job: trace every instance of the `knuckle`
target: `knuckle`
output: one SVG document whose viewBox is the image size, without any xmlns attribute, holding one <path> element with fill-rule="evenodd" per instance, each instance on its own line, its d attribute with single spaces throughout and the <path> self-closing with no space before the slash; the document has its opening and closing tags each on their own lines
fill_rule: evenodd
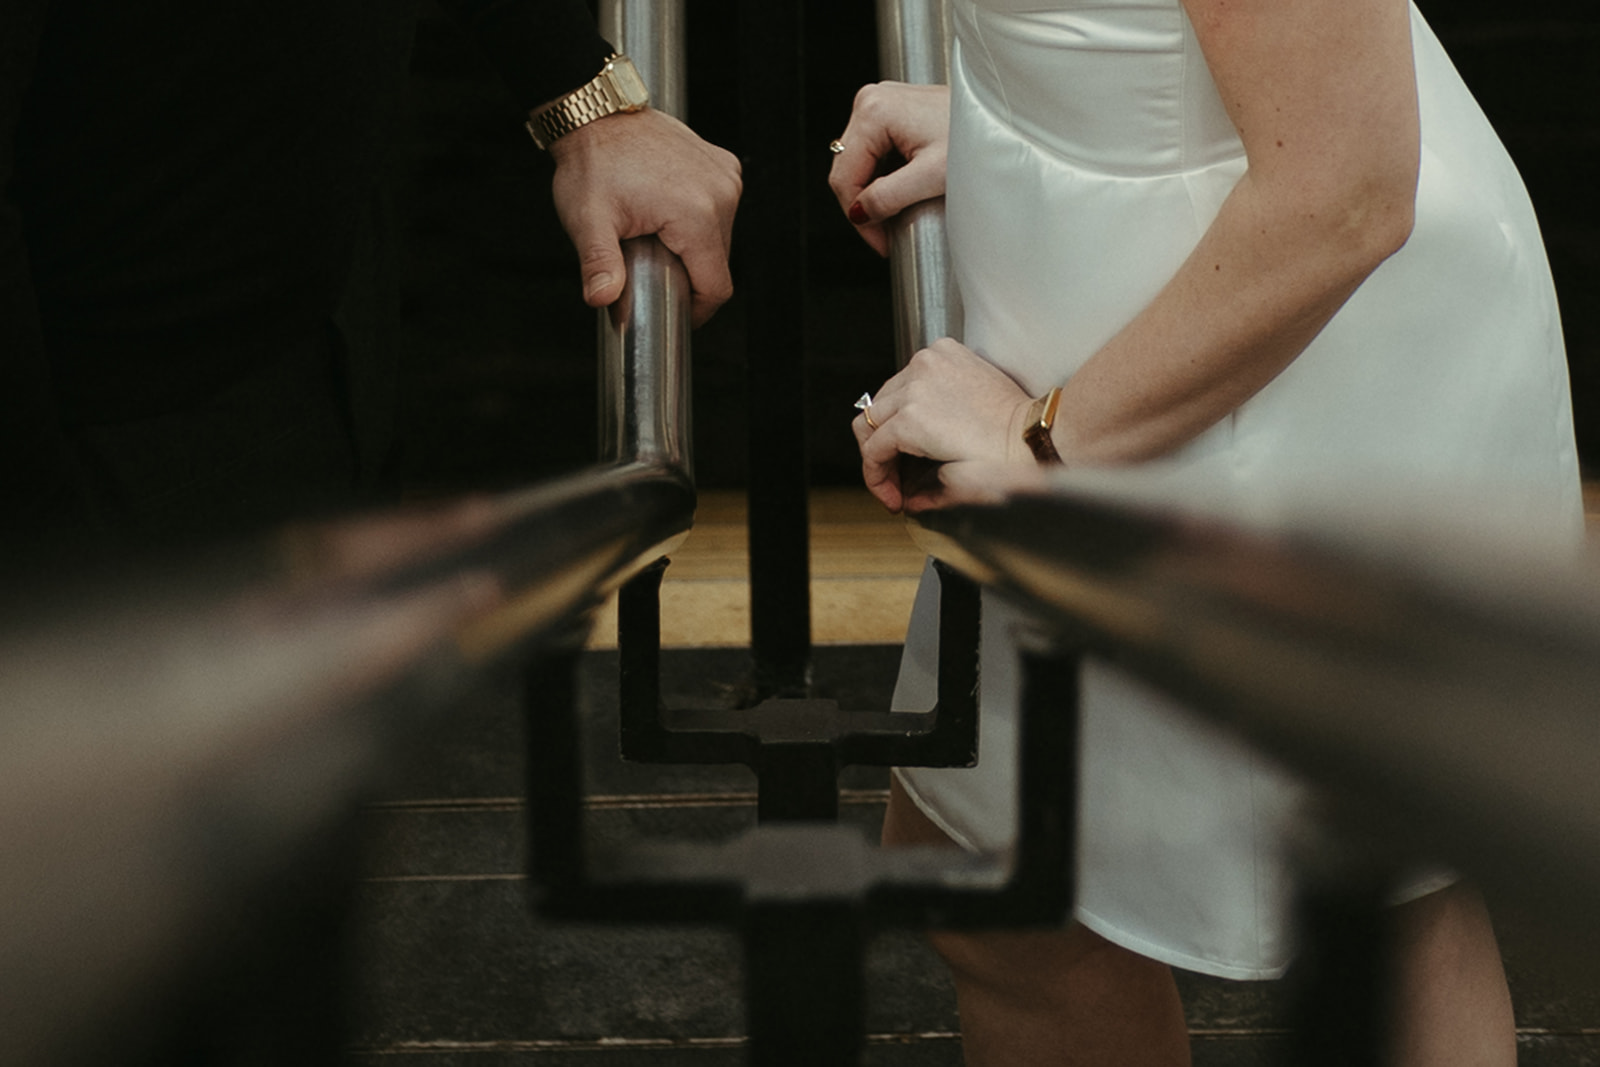
<svg viewBox="0 0 1600 1067">
<path fill-rule="evenodd" d="M 742 184 L 742 165 L 739 159 L 725 150 L 718 148 L 713 171 L 713 180 L 723 188 L 738 190 Z"/>
<path fill-rule="evenodd" d="M 881 116 L 893 95 L 888 83 L 879 82 L 866 84 L 857 92 L 854 104 L 855 110 L 867 117 L 875 119 Z"/>
<path fill-rule="evenodd" d="M 721 216 L 725 200 L 709 187 L 702 185 L 683 191 L 680 195 L 675 214 L 681 219 L 695 226 L 706 226 L 714 224 Z"/>
</svg>

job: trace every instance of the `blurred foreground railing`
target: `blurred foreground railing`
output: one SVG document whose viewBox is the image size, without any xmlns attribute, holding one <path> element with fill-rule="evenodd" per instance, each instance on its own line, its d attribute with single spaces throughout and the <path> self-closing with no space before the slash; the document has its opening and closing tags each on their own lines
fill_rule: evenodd
<svg viewBox="0 0 1600 1067">
<path fill-rule="evenodd" d="M 1485 516 L 1473 508 L 1408 527 L 1406 509 L 1372 504 L 1386 496 L 1374 483 L 1351 487 L 1337 518 L 1325 507 L 1303 522 L 1256 528 L 1191 510 L 1134 503 L 1145 479 L 1128 471 L 1110 481 L 1061 475 L 1053 490 L 1013 496 L 1002 504 L 958 506 L 920 516 L 916 536 L 935 555 L 1022 604 L 1045 631 L 1176 695 L 1199 717 L 1233 732 L 1296 774 L 1310 789 L 1294 856 L 1301 878 L 1297 974 L 1304 994 L 1296 1025 L 1298 1063 L 1382 1063 L 1389 993 L 1387 904 L 1406 871 L 1447 864 L 1550 936 L 1551 947 L 1582 967 L 1600 946 L 1594 903 L 1600 896 L 1600 574 L 1591 563 L 1513 539 L 1492 545 L 1465 543 L 1449 519 Z M 1352 524 L 1349 500 L 1365 506 Z"/>
<path fill-rule="evenodd" d="M 1503 897 L 1522 900 L 1591 948 L 1600 940 L 1593 902 L 1600 897 L 1600 574 L 1584 559 L 1552 558 L 1538 547 L 1495 543 L 1471 547 L 1443 517 L 1401 535 L 1374 533 L 1328 516 L 1266 532 L 1190 512 L 1125 503 L 1132 474 L 1109 496 L 1064 477 L 1057 492 L 1018 496 L 1001 505 L 957 507 L 921 516 L 919 538 L 937 554 L 1016 597 L 1074 638 L 1188 701 L 1195 713 L 1233 729 L 1322 789 L 1329 810 L 1379 834 L 1376 847 L 1448 860 Z M 1366 499 L 1384 495 L 1369 483 Z M 1387 514 L 1368 503 L 1368 517 Z"/>
<path fill-rule="evenodd" d="M 689 527 L 694 494 L 680 470 L 633 462 L 527 493 L 296 530 L 269 556 L 243 554 L 180 577 L 152 571 L 119 593 L 103 591 L 73 608 L 12 615 L 0 651 L 0 992 L 0 1042 L 7 1063 L 121 1062 L 161 1017 L 152 1010 L 275 881 L 336 832 L 382 782 L 427 720 L 459 701 L 504 653 L 526 655 L 566 638 L 569 620 L 596 604 L 604 591 L 671 547 Z"/>
<path fill-rule="evenodd" d="M 468 695 L 495 663 L 572 644 L 575 622 L 625 580 L 672 549 L 691 527 L 695 500 L 689 461 L 688 285 L 681 266 L 653 237 L 628 242 L 629 283 L 618 305 L 601 315 L 603 454 L 610 464 L 538 489 L 293 529 L 267 546 L 216 558 L 204 567 L 157 568 L 52 606 L 10 605 L 0 651 L 0 1060 L 17 1065 L 127 1062 L 160 1035 L 174 987 L 195 979 L 238 925 L 347 824 L 358 802 L 378 789 L 426 722 Z M 634 57 L 666 109 L 682 109 L 681 62 L 656 47 L 666 15 L 660 4 L 616 4 L 608 31 Z"/>
</svg>

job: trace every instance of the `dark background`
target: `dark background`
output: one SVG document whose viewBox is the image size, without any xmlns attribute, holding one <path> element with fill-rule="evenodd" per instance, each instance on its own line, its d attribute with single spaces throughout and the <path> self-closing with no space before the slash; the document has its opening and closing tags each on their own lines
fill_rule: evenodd
<svg viewBox="0 0 1600 1067">
<path fill-rule="evenodd" d="M 520 129 L 521 116 L 481 57 L 447 18 L 425 3 L 416 44 L 408 137 L 395 158 L 395 185 L 405 222 L 403 473 L 412 493 L 515 484 L 581 468 L 596 456 L 595 317 L 581 302 L 574 255 L 558 227 L 549 200 L 549 162 Z M 1421 6 L 1517 162 L 1539 212 L 1561 302 L 1571 370 L 1580 452 L 1588 472 L 1600 465 L 1600 40 L 1600 7 L 1591 0 L 1426 0 Z M 859 468 L 849 428 L 852 400 L 893 372 L 887 270 L 841 218 L 826 185 L 828 142 L 844 125 L 856 87 L 877 77 L 873 5 L 863 0 L 811 0 L 806 9 L 807 141 L 817 149 L 807 157 L 807 416 L 813 485 L 854 484 Z M 747 335 L 739 296 L 694 336 L 695 461 L 702 488 L 741 487 L 747 474 L 750 399 L 744 393 L 744 361 L 764 358 L 761 338 Z M 690 122 L 701 135 L 740 154 L 737 22 L 741 0 L 688 0 Z M 735 280 L 762 267 L 742 258 L 735 233 Z"/>
</svg>

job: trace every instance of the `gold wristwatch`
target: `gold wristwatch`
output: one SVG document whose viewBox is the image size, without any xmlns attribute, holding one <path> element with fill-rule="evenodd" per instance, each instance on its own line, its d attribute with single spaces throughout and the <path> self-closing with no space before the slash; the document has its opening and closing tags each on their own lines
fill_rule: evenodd
<svg viewBox="0 0 1600 1067">
<path fill-rule="evenodd" d="M 525 125 L 537 146 L 545 150 L 559 138 L 598 119 L 621 112 L 636 112 L 649 105 L 649 93 L 633 63 L 625 55 L 613 54 L 595 78 L 579 88 L 533 110 Z"/>
<path fill-rule="evenodd" d="M 1062 387 L 1056 387 L 1044 396 L 1034 400 L 1029 409 L 1022 438 L 1040 464 L 1059 464 L 1063 462 L 1054 444 L 1051 431 L 1055 421 Z"/>
</svg>

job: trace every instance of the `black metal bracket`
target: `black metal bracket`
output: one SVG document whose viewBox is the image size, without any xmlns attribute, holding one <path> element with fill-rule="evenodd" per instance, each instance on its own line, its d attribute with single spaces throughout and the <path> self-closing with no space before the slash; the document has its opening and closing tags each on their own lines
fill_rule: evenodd
<svg viewBox="0 0 1600 1067">
<path fill-rule="evenodd" d="M 1293 1037 L 1287 1050 L 1287 1061 L 1309 1067 L 1378 1067 L 1389 1062 L 1393 1045 L 1397 983 L 1394 898 L 1403 883 L 1401 858 L 1375 846 L 1375 838 L 1354 829 L 1360 821 L 1340 821 L 1335 810 L 1324 810 L 1304 824 L 1293 848 L 1298 884 L 1294 907 L 1298 950 L 1287 976 Z"/>
<path fill-rule="evenodd" d="M 624 850 L 589 853 L 584 844 L 581 760 L 575 678 L 580 646 L 575 640 L 565 651 L 538 664 L 528 674 L 531 875 L 539 908 L 548 915 L 594 920 L 703 922 L 733 926 L 745 934 L 750 1063 L 762 1067 L 855 1063 L 863 1043 L 861 1003 L 863 945 L 870 932 L 887 927 L 975 927 L 1062 924 L 1070 911 L 1077 775 L 1077 654 L 1025 653 L 1019 747 L 1019 823 L 1017 843 L 1009 856 L 983 856 L 932 848 L 877 849 L 854 828 L 822 823 L 765 824 L 725 844 L 652 843 Z"/>
<path fill-rule="evenodd" d="M 660 696 L 660 636 L 659 591 L 667 561 L 661 560 L 626 584 L 619 594 L 618 624 L 621 706 L 621 752 L 623 759 L 651 763 L 740 763 L 757 773 L 759 821 L 832 821 L 838 817 L 838 772 L 847 765 L 947 767 L 971 766 L 977 758 L 977 689 L 980 622 L 979 593 L 975 583 L 937 562 L 941 586 L 938 692 L 935 708 L 922 712 L 846 711 L 829 699 L 769 699 L 748 710 L 667 709 Z"/>
</svg>

